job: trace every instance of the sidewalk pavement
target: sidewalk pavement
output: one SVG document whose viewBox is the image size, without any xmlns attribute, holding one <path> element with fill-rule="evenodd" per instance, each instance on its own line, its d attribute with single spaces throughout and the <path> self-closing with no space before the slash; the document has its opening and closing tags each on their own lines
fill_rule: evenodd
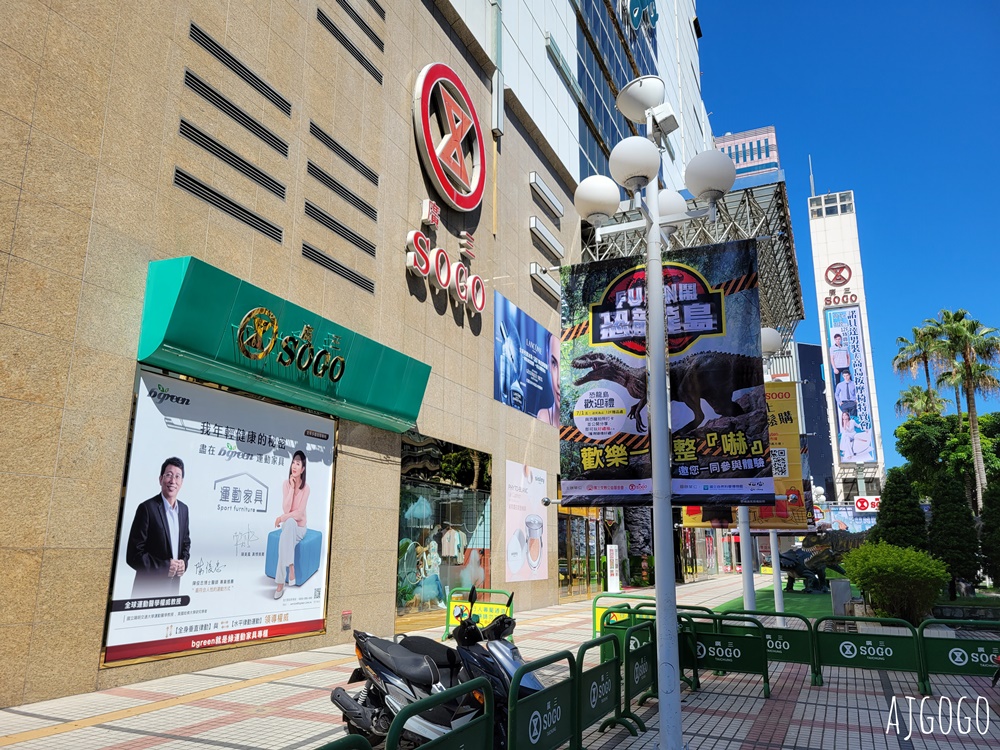
<svg viewBox="0 0 1000 750">
<path fill-rule="evenodd" d="M 357 664 L 352 643 L 271 658 L 249 661 L 103 691 L 0 710 L 0 746 L 28 750 L 209 750 L 311 750 L 346 733 L 338 711 L 328 699 L 332 688 L 344 684 Z M 770 663 L 771 698 L 764 699 L 760 676 L 702 673 L 700 691 L 682 690 L 683 732 L 689 750 L 932 750 L 1000 747 L 1000 691 L 991 689 L 987 678 L 932 676 L 935 695 L 925 702 L 923 735 L 917 723 L 920 698 L 914 673 L 825 668 L 823 687 L 811 687 L 807 665 Z M 567 648 L 575 653 L 579 645 L 591 638 L 591 602 L 584 601 L 517 613 L 516 641 L 527 661 Z M 634 738 L 618 727 L 602 735 L 593 727 L 586 731 L 583 746 L 589 750 L 650 750 L 658 744 L 656 700 L 637 710 L 650 729 Z M 725 576 L 677 587 L 678 603 L 715 607 L 743 594 L 738 576 Z M 969 731 L 960 735 L 966 719 L 938 728 L 938 713 L 957 718 L 955 703 L 965 695 L 962 716 L 973 720 Z M 893 695 L 897 700 L 899 731 L 887 729 Z M 907 697 L 914 698 L 912 736 L 908 738 Z M 771 577 L 757 576 L 757 587 L 769 584 Z M 441 637 L 443 626 L 421 633 Z M 981 696 L 977 728 L 976 698 Z"/>
</svg>

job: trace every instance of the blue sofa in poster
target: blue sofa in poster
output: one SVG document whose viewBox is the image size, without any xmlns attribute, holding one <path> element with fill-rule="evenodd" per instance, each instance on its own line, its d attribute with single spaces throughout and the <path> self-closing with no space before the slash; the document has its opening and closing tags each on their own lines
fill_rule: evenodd
<svg viewBox="0 0 1000 750">
<path fill-rule="evenodd" d="M 314 529 L 307 529 L 304 538 L 295 546 L 294 559 L 294 564 L 296 584 L 300 586 L 318 571 L 321 559 L 323 534 L 319 531 Z M 279 527 L 268 534 L 265 562 L 265 574 L 270 578 L 274 578 L 276 574 L 279 541 L 281 532 Z M 287 584 L 287 570 L 284 577 Z"/>
</svg>

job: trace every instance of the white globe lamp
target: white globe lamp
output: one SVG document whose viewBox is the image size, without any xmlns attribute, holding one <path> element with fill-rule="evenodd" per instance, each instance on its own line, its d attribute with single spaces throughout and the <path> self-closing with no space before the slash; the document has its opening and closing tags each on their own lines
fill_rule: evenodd
<svg viewBox="0 0 1000 750">
<path fill-rule="evenodd" d="M 675 227 L 688 219 L 687 215 L 687 202 L 680 193 L 674 190 L 667 189 L 659 191 L 658 197 L 658 212 L 660 224 Z"/>
<path fill-rule="evenodd" d="M 761 328 L 761 349 L 764 357 L 771 357 L 781 350 L 783 342 L 780 332 L 773 328 L 769 327 Z"/>
<path fill-rule="evenodd" d="M 618 143 L 613 149 L 609 158 L 609 167 L 614 180 L 634 194 L 655 179 L 659 171 L 661 160 L 660 153 L 656 145 L 646 138 L 639 136 L 631 136 Z"/>
<path fill-rule="evenodd" d="M 733 187 L 736 177 L 736 170 L 734 162 L 720 151 L 712 149 L 698 154 L 688 163 L 685 173 L 685 184 L 689 191 L 697 198 L 706 200 L 713 204 Z"/>
<path fill-rule="evenodd" d="M 611 216 L 617 213 L 620 203 L 620 190 L 617 184 L 611 179 L 602 175 L 592 175 L 579 183 L 574 195 L 574 205 L 578 214 L 594 226 L 599 227 L 608 221 Z"/>
<path fill-rule="evenodd" d="M 637 124 L 646 124 L 646 111 L 663 103 L 665 95 L 665 82 L 657 76 L 648 75 L 636 78 L 627 84 L 619 93 L 616 99 L 616 107 L 625 118 Z"/>
</svg>

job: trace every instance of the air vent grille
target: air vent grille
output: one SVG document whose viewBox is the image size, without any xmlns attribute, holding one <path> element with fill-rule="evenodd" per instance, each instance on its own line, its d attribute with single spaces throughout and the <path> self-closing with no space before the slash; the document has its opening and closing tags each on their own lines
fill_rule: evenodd
<svg viewBox="0 0 1000 750">
<path fill-rule="evenodd" d="M 302 243 L 302 256 L 313 261 L 368 292 L 374 294 L 375 286 L 374 281 L 347 267 L 307 243 Z"/>
<path fill-rule="evenodd" d="M 369 181 L 377 187 L 379 184 L 379 175 L 373 170 L 356 157 L 341 144 L 329 135 L 313 122 L 311 120 L 310 125 L 310 133 Z"/>
<path fill-rule="evenodd" d="M 307 165 L 307 173 L 363 213 L 372 220 L 377 222 L 378 214 L 376 209 L 334 178 L 310 161 Z"/>
<path fill-rule="evenodd" d="M 185 84 L 196 93 L 287 159 L 289 148 L 287 144 L 264 126 L 189 70 L 185 70 Z"/>
<path fill-rule="evenodd" d="M 368 0 L 369 4 L 378 14 L 384 21 L 386 17 L 385 10 L 381 4 L 376 0 Z"/>
<path fill-rule="evenodd" d="M 354 9 L 346 0 L 337 0 L 338 4 L 345 12 L 359 27 L 362 31 L 376 46 L 380 52 L 384 52 L 384 42 L 376 33 L 372 28 Z"/>
<path fill-rule="evenodd" d="M 305 201 L 305 214 L 365 252 L 375 258 L 376 248 L 374 244 L 349 228 L 345 225 L 310 202 Z"/>
<path fill-rule="evenodd" d="M 277 196 L 284 200 L 286 193 L 285 186 L 189 122 L 183 119 L 180 122 L 179 134 L 220 159 L 247 177 Z"/>
<path fill-rule="evenodd" d="M 321 9 L 317 8 L 317 17 L 320 22 L 356 61 L 360 63 L 373 77 L 380 85 L 383 83 L 383 75 L 368 59 L 344 34 Z"/>
<path fill-rule="evenodd" d="M 226 213 L 279 243 L 282 242 L 283 232 L 282 228 L 268 221 L 252 211 L 240 205 L 216 190 L 180 169 L 175 167 L 174 184 Z"/>
<path fill-rule="evenodd" d="M 205 32 L 192 22 L 190 26 L 190 37 L 253 88 L 270 101 L 279 109 L 287 115 L 291 116 L 292 104 L 272 87 L 214 40 Z"/>
</svg>

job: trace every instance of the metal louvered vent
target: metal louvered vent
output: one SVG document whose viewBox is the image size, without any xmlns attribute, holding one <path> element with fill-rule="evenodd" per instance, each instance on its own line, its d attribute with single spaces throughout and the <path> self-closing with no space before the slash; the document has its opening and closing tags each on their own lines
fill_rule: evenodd
<svg viewBox="0 0 1000 750">
<path fill-rule="evenodd" d="M 369 4 L 378 14 L 384 21 L 386 17 L 385 10 L 377 0 L 368 0 Z"/>
<path fill-rule="evenodd" d="M 333 217 L 328 214 L 311 202 L 305 201 L 305 214 L 349 242 L 375 258 L 376 250 L 375 244 L 364 238 Z"/>
<path fill-rule="evenodd" d="M 240 61 L 236 58 L 193 22 L 190 25 L 190 37 L 249 85 L 270 101 L 279 109 L 287 115 L 291 116 L 292 104 L 272 87 Z"/>
<path fill-rule="evenodd" d="M 287 158 L 289 150 L 288 144 L 276 135 L 189 70 L 185 70 L 184 83 L 192 90 L 200 96 L 283 156 Z"/>
<path fill-rule="evenodd" d="M 338 4 L 345 12 L 359 27 L 362 31 L 376 46 L 380 52 L 384 52 L 384 42 L 376 33 L 372 28 L 354 9 L 346 0 L 337 0 Z"/>
<path fill-rule="evenodd" d="M 344 34 L 321 9 L 317 8 L 317 18 L 320 22 L 343 47 L 357 61 L 371 74 L 380 85 L 383 83 L 383 75 L 367 58 Z"/>
<path fill-rule="evenodd" d="M 284 200 L 286 193 L 286 187 L 206 133 L 182 118 L 180 122 L 179 134 L 225 162 L 244 175 L 277 196 Z"/>
<path fill-rule="evenodd" d="M 174 184 L 226 213 L 279 243 L 282 242 L 283 232 L 282 228 L 270 222 L 180 169 L 175 166 Z"/>
<path fill-rule="evenodd" d="M 375 286 L 374 281 L 347 267 L 307 243 L 302 243 L 302 256 L 313 261 L 368 292 L 374 294 Z"/>
<path fill-rule="evenodd" d="M 307 165 L 308 174 L 366 215 L 370 219 L 377 222 L 378 213 L 375 208 L 327 173 L 310 161 Z"/>
<path fill-rule="evenodd" d="M 373 170 L 356 157 L 341 144 L 325 132 L 318 126 L 314 122 L 310 121 L 310 133 L 322 143 L 336 154 L 350 166 L 377 187 L 379 184 L 379 175 Z"/>
</svg>

